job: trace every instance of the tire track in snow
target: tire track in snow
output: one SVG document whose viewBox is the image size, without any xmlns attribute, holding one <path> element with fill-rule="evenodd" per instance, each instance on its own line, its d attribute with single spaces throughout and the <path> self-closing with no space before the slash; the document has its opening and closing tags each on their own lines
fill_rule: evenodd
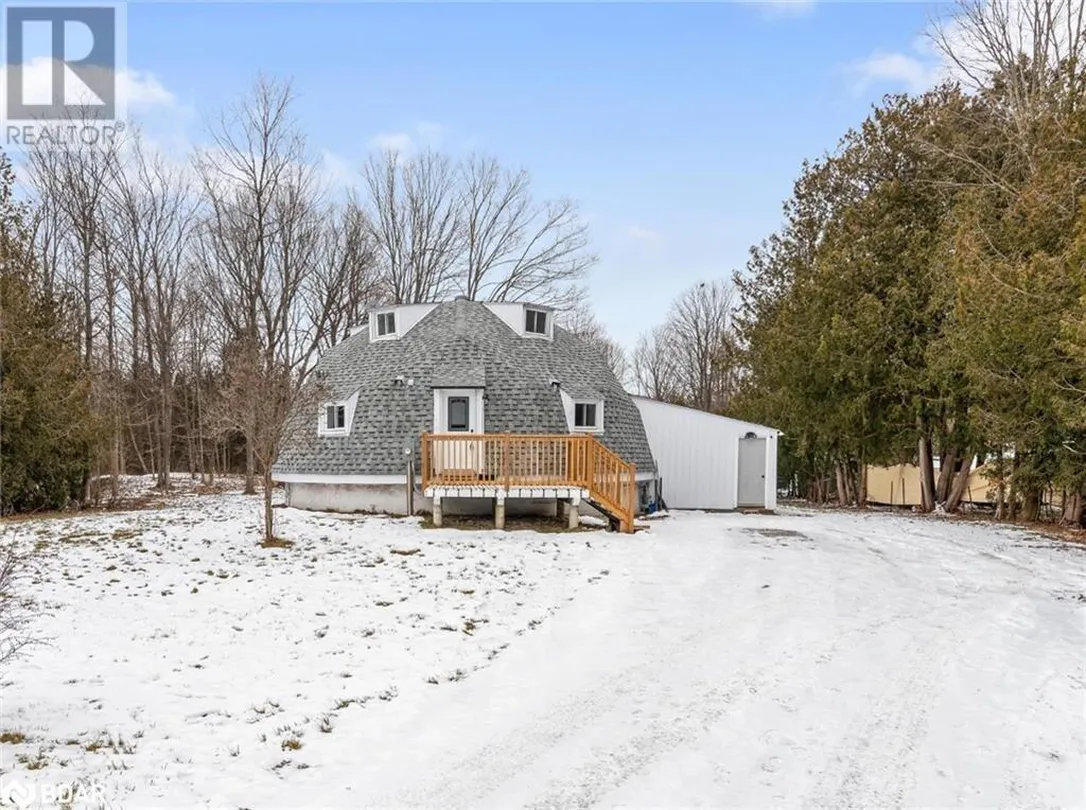
<svg viewBox="0 0 1086 810">
<path fill-rule="evenodd" d="M 743 611 L 722 612 L 715 620 L 705 615 L 697 616 L 700 626 L 663 644 L 655 643 L 647 649 L 648 656 L 609 676 L 594 686 L 574 694 L 554 704 L 543 714 L 513 728 L 496 741 L 477 750 L 446 769 L 440 776 L 400 797 L 382 804 L 423 806 L 464 807 L 477 805 L 481 799 L 515 778 L 564 740 L 591 726 L 622 703 L 631 704 L 627 716 L 641 714 L 640 705 L 663 706 L 672 693 L 670 681 L 675 671 L 690 670 L 681 662 L 702 650 L 709 635 L 721 634 L 725 625 L 754 621 L 756 613 L 785 603 L 789 596 L 779 589 L 765 601 L 750 605 Z M 708 576 L 702 586 L 704 590 L 719 589 L 721 581 Z M 705 604 L 695 593 L 681 598 L 681 604 Z M 626 629 L 632 633 L 648 630 L 640 617 L 637 623 Z M 693 666 L 704 663 L 700 655 L 694 655 Z M 666 559 L 668 565 L 682 564 L 678 560 Z M 676 581 L 663 576 L 662 581 Z"/>
<path fill-rule="evenodd" d="M 879 692 L 870 706 L 870 712 L 852 724 L 834 753 L 826 758 L 827 767 L 813 792 L 811 803 L 815 807 L 838 808 L 899 808 L 905 805 L 909 791 L 915 783 L 915 763 L 918 744 L 924 737 L 928 726 L 928 717 L 941 676 L 960 640 L 948 627 L 960 626 L 957 620 L 941 626 L 934 637 L 915 637 L 908 655 L 896 658 L 910 662 L 907 669 L 901 669 Z"/>
<path fill-rule="evenodd" d="M 702 676 L 692 691 L 684 681 L 680 692 L 697 696 L 673 706 L 675 673 L 693 672 L 704 666 L 701 642 L 725 622 L 706 626 L 659 651 L 652 661 L 634 665 L 593 688 L 571 697 L 541 717 L 515 728 L 497 743 L 488 745 L 456 764 L 431 784 L 393 803 L 449 808 L 477 806 L 480 801 L 525 771 L 562 741 L 576 735 L 612 713 L 628 718 L 642 714 L 638 706 L 670 707 L 632 736 L 605 748 L 594 749 L 592 758 L 573 773 L 551 785 L 525 806 L 538 809 L 554 807 L 587 807 L 677 747 L 694 741 L 750 699 L 765 698 L 767 688 L 778 685 L 794 672 L 831 659 L 842 638 L 827 638 L 824 644 L 806 647 L 800 656 L 788 644 L 788 637 L 781 638 L 782 648 L 767 663 L 720 681 Z M 884 624 L 886 618 L 878 618 L 853 629 L 863 637 Z M 744 614 L 730 614 L 726 621 L 745 621 L 766 605 L 760 605 Z M 637 732 L 638 726 L 626 722 L 625 726 Z M 769 651 L 763 650 L 762 662 L 769 658 Z"/>
</svg>

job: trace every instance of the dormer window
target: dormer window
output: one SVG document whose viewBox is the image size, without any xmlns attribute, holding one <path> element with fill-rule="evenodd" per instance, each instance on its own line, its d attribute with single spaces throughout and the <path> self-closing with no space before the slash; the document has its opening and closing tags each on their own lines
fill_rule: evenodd
<svg viewBox="0 0 1086 810">
<path fill-rule="evenodd" d="M 525 332 L 529 334 L 541 335 L 545 336 L 548 334 L 547 321 L 547 312 L 543 310 L 525 308 Z"/>
<path fill-rule="evenodd" d="M 377 337 L 396 335 L 395 311 L 391 311 L 377 314 Z"/>
<path fill-rule="evenodd" d="M 346 400 L 332 401 L 322 403 L 317 422 L 317 431 L 319 436 L 334 437 L 344 437 L 349 435 L 352 421 L 357 402 L 358 394 L 356 393 Z"/>
<path fill-rule="evenodd" d="M 602 402 L 595 401 L 579 402 L 574 402 L 573 413 L 573 427 L 574 431 L 594 432 L 602 430 Z"/>
<path fill-rule="evenodd" d="M 344 430 L 346 426 L 346 407 L 342 404 L 330 404 L 325 407 L 325 429 L 328 431 Z"/>
</svg>

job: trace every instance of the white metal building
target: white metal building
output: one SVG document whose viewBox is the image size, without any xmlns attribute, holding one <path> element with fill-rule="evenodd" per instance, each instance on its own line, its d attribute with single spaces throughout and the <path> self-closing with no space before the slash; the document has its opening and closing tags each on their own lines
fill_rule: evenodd
<svg viewBox="0 0 1086 810">
<path fill-rule="evenodd" d="M 695 509 L 776 508 L 777 446 L 779 431 L 771 427 L 745 422 L 634 395 L 633 400 L 639 410 L 662 484 L 663 501 L 668 508 Z"/>
</svg>

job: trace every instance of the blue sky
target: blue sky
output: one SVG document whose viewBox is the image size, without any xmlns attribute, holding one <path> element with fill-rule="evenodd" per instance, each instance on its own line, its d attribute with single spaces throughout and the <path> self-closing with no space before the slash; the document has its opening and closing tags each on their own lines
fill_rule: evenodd
<svg viewBox="0 0 1086 810">
<path fill-rule="evenodd" d="M 804 159 L 821 155 L 886 92 L 921 88 L 932 81 L 936 63 L 919 38 L 938 6 L 914 3 L 808 3 L 783 7 L 745 3 L 693 4 L 456 4 L 134 3 L 128 6 L 128 65 L 146 86 L 146 103 L 133 105 L 134 118 L 144 117 L 153 136 L 199 144 L 206 117 L 245 93 L 258 71 L 292 80 L 298 98 L 296 113 L 315 147 L 346 178 L 375 146 L 386 143 L 429 144 L 456 154 L 478 149 L 531 172 L 538 196 L 573 196 L 588 220 L 600 260 L 588 280 L 593 307 L 615 337 L 631 346 L 640 332 L 663 320 L 672 297 L 698 281 L 728 276 L 745 262 L 747 249 L 780 225 L 780 209 Z"/>
</svg>

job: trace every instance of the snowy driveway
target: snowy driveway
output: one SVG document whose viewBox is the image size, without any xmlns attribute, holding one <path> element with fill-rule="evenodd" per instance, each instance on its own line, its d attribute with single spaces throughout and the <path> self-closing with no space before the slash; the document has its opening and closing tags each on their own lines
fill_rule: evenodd
<svg viewBox="0 0 1086 810">
<path fill-rule="evenodd" d="M 1086 552 L 975 525 L 873 515 L 824 514 L 786 517 L 684 515 L 662 523 L 614 551 L 614 575 L 488 669 L 450 691 L 435 694 L 397 724 L 358 742 L 369 754 L 361 765 L 358 797 L 364 802 L 472 807 L 703 806 L 1084 806 L 1086 606 Z"/>
<path fill-rule="evenodd" d="M 636 535 L 424 531 L 405 521 L 340 518 L 283 510 L 280 520 L 300 545 L 278 553 L 253 549 L 254 503 L 233 496 L 160 512 L 10 525 L 0 533 L 56 551 L 55 562 L 37 585 L 51 612 L 47 627 L 54 644 L 14 668 L 0 700 L 0 732 L 23 735 L 0 740 L 0 787 L 81 783 L 104 793 L 111 807 L 694 807 L 1085 806 L 1086 551 L 1014 531 L 968 523 L 875 514 L 675 515 Z"/>
</svg>

